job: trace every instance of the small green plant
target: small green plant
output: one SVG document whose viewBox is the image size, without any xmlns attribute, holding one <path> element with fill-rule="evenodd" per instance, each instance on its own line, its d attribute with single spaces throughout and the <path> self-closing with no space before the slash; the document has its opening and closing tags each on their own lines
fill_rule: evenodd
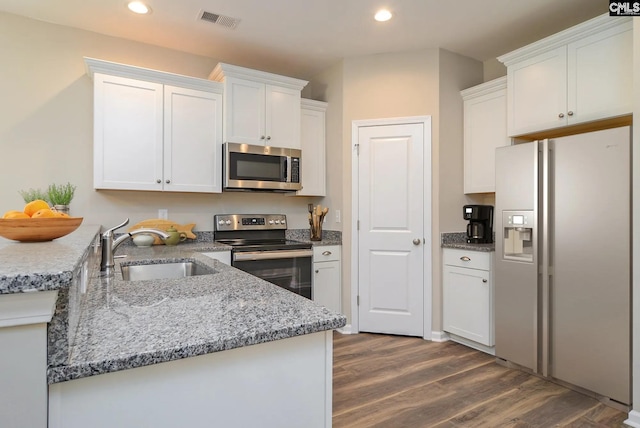
<svg viewBox="0 0 640 428">
<path fill-rule="evenodd" d="M 48 190 L 48 198 L 52 206 L 53 205 L 69 205 L 73 198 L 76 187 L 68 183 L 64 185 L 59 185 L 53 184 L 49 185 Z"/>
<path fill-rule="evenodd" d="M 31 188 L 27 190 L 20 190 L 19 192 L 23 199 L 26 204 L 35 200 L 46 200 L 49 204 L 49 197 L 47 193 L 39 189 Z"/>
</svg>

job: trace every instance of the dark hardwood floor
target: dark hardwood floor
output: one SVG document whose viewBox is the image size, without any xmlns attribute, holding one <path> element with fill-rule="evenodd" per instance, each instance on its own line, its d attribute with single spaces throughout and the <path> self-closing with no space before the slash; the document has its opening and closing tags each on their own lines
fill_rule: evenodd
<svg viewBox="0 0 640 428">
<path fill-rule="evenodd" d="M 355 335 L 344 335 L 334 332 L 333 426 L 337 428 L 346 427 L 475 427 L 622 427 L 627 415 L 592 398 L 521 371 L 504 367 L 496 363 L 494 357 L 453 342 L 435 343 L 416 338 L 362 333 Z"/>
</svg>

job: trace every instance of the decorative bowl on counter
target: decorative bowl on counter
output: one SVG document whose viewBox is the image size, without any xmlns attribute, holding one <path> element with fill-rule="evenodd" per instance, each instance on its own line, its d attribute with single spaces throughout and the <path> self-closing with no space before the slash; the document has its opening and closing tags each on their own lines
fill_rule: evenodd
<svg viewBox="0 0 640 428">
<path fill-rule="evenodd" d="M 9 239 L 22 242 L 39 242 L 50 241 L 54 239 L 62 237 L 76 230 L 83 221 L 82 217 L 58 217 L 54 218 L 37 218 L 15 219 L 0 219 L 0 236 Z"/>
</svg>

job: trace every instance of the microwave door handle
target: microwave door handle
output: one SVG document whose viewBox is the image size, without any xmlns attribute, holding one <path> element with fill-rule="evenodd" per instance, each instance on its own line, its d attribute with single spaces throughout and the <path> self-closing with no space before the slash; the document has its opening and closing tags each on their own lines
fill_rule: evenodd
<svg viewBox="0 0 640 428">
<path fill-rule="evenodd" d="M 285 161 L 285 168 L 284 172 L 285 180 L 288 184 L 289 183 L 291 182 L 290 170 L 291 172 L 291 156 L 286 156 Z"/>
</svg>

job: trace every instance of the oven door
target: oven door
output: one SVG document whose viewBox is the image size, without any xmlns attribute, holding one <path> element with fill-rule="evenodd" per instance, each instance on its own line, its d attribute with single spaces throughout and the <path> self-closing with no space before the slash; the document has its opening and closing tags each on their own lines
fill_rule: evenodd
<svg viewBox="0 0 640 428">
<path fill-rule="evenodd" d="M 311 274 L 312 272 L 312 250 L 298 250 L 251 251 L 247 252 L 239 251 L 233 251 L 232 266 L 307 298 L 311 300 L 312 292 Z"/>
</svg>

